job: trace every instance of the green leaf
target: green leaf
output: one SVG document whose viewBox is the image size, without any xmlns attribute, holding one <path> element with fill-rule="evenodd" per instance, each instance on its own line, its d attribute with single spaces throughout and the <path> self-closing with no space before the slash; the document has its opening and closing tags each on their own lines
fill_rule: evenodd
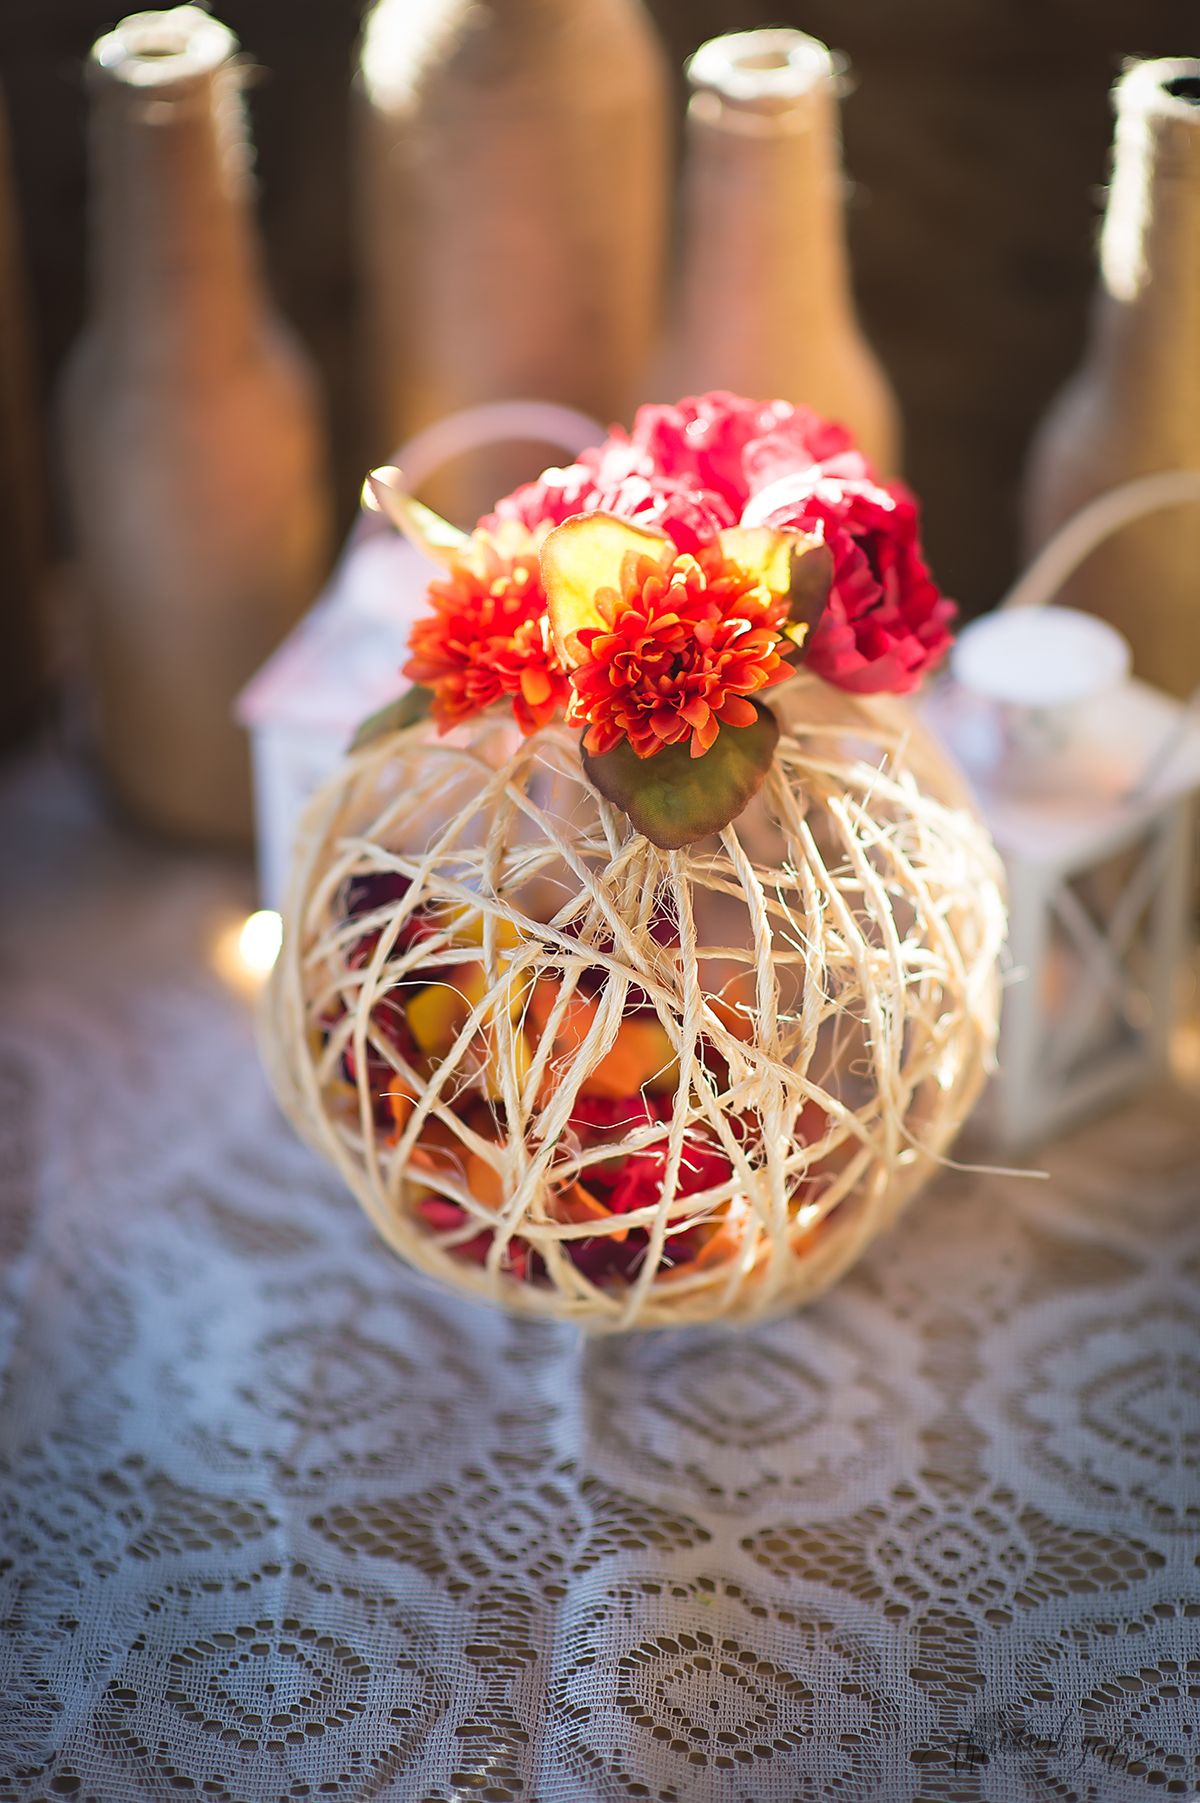
<svg viewBox="0 0 1200 1803">
<path fill-rule="evenodd" d="M 348 748 L 348 752 L 358 751 L 382 736 L 402 730 L 429 715 L 433 699 L 433 690 L 415 685 L 395 700 L 366 719 L 357 729 Z"/>
<path fill-rule="evenodd" d="M 582 752 L 584 773 L 601 794 L 627 813 L 636 830 L 661 849 L 675 850 L 721 830 L 741 813 L 760 787 L 770 767 L 779 735 L 779 724 L 768 708 L 753 700 L 758 719 L 746 727 L 721 726 L 716 740 L 704 756 L 691 758 L 688 741 L 666 746 L 649 759 L 639 759 L 627 741 L 601 757 Z"/>
</svg>

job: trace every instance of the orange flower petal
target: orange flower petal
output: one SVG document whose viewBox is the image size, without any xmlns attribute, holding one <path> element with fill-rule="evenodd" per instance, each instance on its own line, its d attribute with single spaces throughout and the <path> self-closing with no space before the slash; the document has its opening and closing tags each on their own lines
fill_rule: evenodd
<svg viewBox="0 0 1200 1803">
<path fill-rule="evenodd" d="M 504 1185 L 502 1175 L 491 1163 L 475 1153 L 471 1153 L 466 1160 L 466 1174 L 468 1186 L 476 1199 L 491 1209 L 499 1209 L 504 1203 Z"/>
<path fill-rule="evenodd" d="M 526 701 L 533 707 L 537 707 L 549 700 L 551 693 L 551 683 L 549 675 L 544 667 L 527 666 L 521 671 L 520 682 L 521 691 Z"/>
<path fill-rule="evenodd" d="M 678 1081 L 678 1067 L 674 1049 L 666 1030 L 658 1020 L 633 1018 L 622 1020 L 613 1047 L 580 1085 L 580 1096 L 620 1099 L 635 1095 L 645 1086 L 656 1094 L 674 1089 Z"/>
<path fill-rule="evenodd" d="M 575 1182 L 554 1196 L 550 1205 L 551 1217 L 560 1222 L 573 1224 L 614 1220 L 613 1213 L 597 1201 L 593 1195 L 579 1182 Z M 629 1229 L 625 1227 L 607 1236 L 621 1243 L 626 1239 Z"/>
<path fill-rule="evenodd" d="M 691 756 L 695 758 L 704 755 L 711 747 L 719 733 L 720 723 L 717 717 L 710 712 L 708 721 L 704 727 L 697 727 L 691 736 Z"/>
<path fill-rule="evenodd" d="M 737 726 L 751 725 L 757 716 L 752 703 L 737 695 L 728 695 L 717 716 L 722 723 Z"/>
<path fill-rule="evenodd" d="M 707 702 L 701 696 L 697 695 L 690 698 L 679 711 L 682 718 L 695 728 L 702 729 L 707 726 L 711 711 Z"/>
</svg>

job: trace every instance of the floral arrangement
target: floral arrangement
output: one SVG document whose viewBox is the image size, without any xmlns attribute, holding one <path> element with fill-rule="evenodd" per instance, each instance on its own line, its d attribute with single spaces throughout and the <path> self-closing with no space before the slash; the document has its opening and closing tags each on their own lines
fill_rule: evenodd
<svg viewBox="0 0 1200 1803">
<path fill-rule="evenodd" d="M 377 499 L 425 549 L 449 565 L 447 579 L 430 586 L 434 612 L 415 626 L 405 676 L 427 691 L 438 726 L 445 731 L 506 698 L 523 734 L 533 734 L 558 714 L 587 729 L 583 746 L 594 761 L 626 745 L 640 761 L 686 741 L 692 759 L 711 753 L 724 726 L 746 729 L 762 718 L 750 697 L 794 674 L 799 662 L 834 685 L 857 693 L 910 692 L 950 647 L 954 604 L 939 594 L 921 554 L 916 503 L 902 483 L 881 481 L 843 428 L 788 402 L 756 403 L 720 391 L 667 406 L 643 406 L 629 438 L 618 430 L 568 470 L 551 470 L 503 500 L 470 537 L 456 534 L 377 478 Z M 696 794 L 715 778 L 711 764 L 691 785 Z M 589 776 L 606 793 L 603 767 L 592 767 Z M 762 766 L 771 748 L 760 734 Z"/>
<path fill-rule="evenodd" d="M 949 646 L 953 605 L 940 596 L 921 557 L 915 501 L 898 482 L 881 482 L 843 430 L 803 408 L 717 394 L 639 410 L 634 428 L 502 500 L 467 536 L 405 494 L 399 472 L 375 473 L 378 504 L 445 569 L 410 637 L 409 693 L 361 729 L 344 770 L 309 809 L 264 1038 L 278 1092 L 299 1126 L 335 1158 L 386 1236 L 415 1262 L 508 1304 L 607 1326 L 763 1314 L 826 1288 L 933 1167 L 979 1085 L 995 1030 L 994 962 L 1004 922 L 993 857 L 950 771 L 894 697 L 912 689 Z"/>
</svg>

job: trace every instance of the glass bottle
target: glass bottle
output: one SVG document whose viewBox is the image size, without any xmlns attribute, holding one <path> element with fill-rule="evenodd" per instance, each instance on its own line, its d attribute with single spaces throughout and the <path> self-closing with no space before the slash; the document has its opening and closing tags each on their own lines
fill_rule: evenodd
<svg viewBox="0 0 1200 1803">
<path fill-rule="evenodd" d="M 1084 362 L 1049 409 L 1033 444 L 1026 477 L 1024 508 L 1027 550 L 1034 551 L 1082 505 L 1127 479 L 1180 468 L 1200 469 L 1200 60 L 1159 59 L 1130 65 L 1113 89 L 1116 115 L 1113 174 L 1100 243 L 1100 275 Z M 1133 644 L 1135 674 L 1181 697 L 1200 681 L 1200 505 L 1164 510 L 1122 529 L 1095 551 L 1060 593 L 1060 601 L 1092 611 L 1114 624 Z"/>
<path fill-rule="evenodd" d="M 267 300 L 249 205 L 249 149 L 241 100 L 237 43 L 225 27 L 194 7 L 132 15 L 94 45 L 88 69 L 91 96 L 91 312 L 66 371 L 61 398 L 65 475 L 99 749 L 117 799 L 132 816 L 153 828 L 197 839 L 246 841 L 252 833 L 248 743 L 229 713 L 236 694 L 313 599 L 327 565 L 330 515 L 318 405 L 309 363 Z"/>
<path fill-rule="evenodd" d="M 797 30 L 773 29 L 731 34 L 705 43 L 687 65 L 692 94 L 687 116 L 682 269 L 674 321 L 659 372 L 662 397 L 720 387 L 756 398 L 804 403 L 847 426 L 883 474 L 895 473 L 899 458 L 899 416 L 890 384 L 859 328 L 851 291 L 844 233 L 837 66 L 825 45 Z"/>
<path fill-rule="evenodd" d="M 383 458 L 410 435 L 451 411 L 483 402 L 522 399 L 558 402 L 608 422 L 629 416 L 657 327 L 666 221 L 668 131 L 665 60 L 640 0 L 378 0 L 365 25 L 359 83 L 362 101 L 358 149 L 358 226 L 365 295 L 368 380 L 376 452 Z M 439 511 L 468 526 L 506 491 L 560 454 L 527 446 L 488 449 L 457 460 L 424 491 Z"/>
</svg>

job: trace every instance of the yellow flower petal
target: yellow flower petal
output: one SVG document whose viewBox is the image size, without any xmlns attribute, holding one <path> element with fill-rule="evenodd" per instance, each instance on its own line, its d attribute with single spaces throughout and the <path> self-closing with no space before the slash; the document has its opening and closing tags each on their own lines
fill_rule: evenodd
<svg viewBox="0 0 1200 1803">
<path fill-rule="evenodd" d="M 367 477 L 367 486 L 378 508 L 393 525 L 405 535 L 414 546 L 430 559 L 451 570 L 456 560 L 471 544 L 470 537 L 413 498 L 405 489 L 403 472 L 393 466 L 382 466 Z"/>
<path fill-rule="evenodd" d="M 664 574 L 674 555 L 674 547 L 662 533 L 649 531 L 602 511 L 576 516 L 550 532 L 541 548 L 541 568 L 554 643 L 561 661 L 568 669 L 580 665 L 587 655 L 576 634 L 587 627 L 602 630 L 611 625 L 595 605 L 598 592 L 605 588 L 620 595 L 625 561 L 647 556 L 664 567 Z"/>
</svg>

